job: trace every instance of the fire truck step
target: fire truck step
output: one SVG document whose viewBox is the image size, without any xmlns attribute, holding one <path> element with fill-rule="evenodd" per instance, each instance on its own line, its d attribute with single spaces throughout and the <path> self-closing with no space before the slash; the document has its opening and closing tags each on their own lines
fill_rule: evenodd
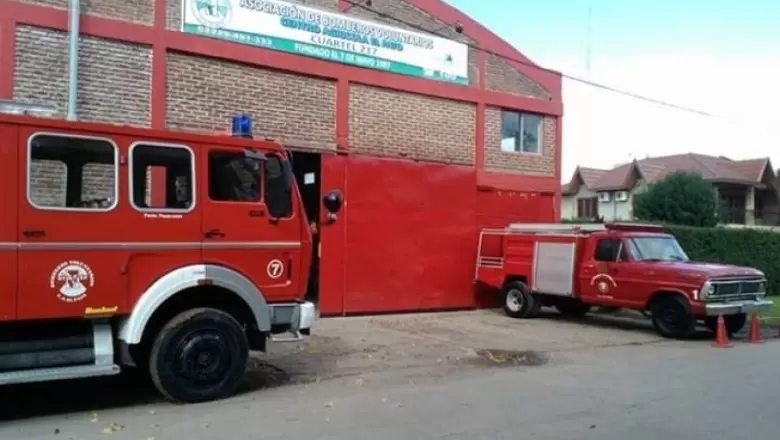
<svg viewBox="0 0 780 440">
<path fill-rule="evenodd" d="M 49 381 L 114 375 L 120 373 L 120 367 L 117 365 L 92 365 L 87 365 L 56 368 L 48 368 L 0 373 L 0 385 L 5 385 Z"/>
<path fill-rule="evenodd" d="M 299 331 L 289 332 L 275 335 L 273 333 L 270 337 L 271 341 L 275 343 L 284 343 L 295 342 L 303 340 L 303 334 Z"/>
</svg>

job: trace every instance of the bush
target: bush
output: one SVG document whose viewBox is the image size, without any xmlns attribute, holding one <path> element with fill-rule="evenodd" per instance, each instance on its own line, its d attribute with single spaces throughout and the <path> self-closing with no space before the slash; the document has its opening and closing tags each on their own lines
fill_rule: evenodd
<svg viewBox="0 0 780 440">
<path fill-rule="evenodd" d="M 663 228 L 669 233 L 675 236 L 690 258 L 694 260 L 716 262 L 757 268 L 765 273 L 768 279 L 769 285 L 768 292 L 773 295 L 780 294 L 780 233 L 771 231 L 754 229 L 731 229 L 719 227 L 703 228 L 667 225 Z"/>
<path fill-rule="evenodd" d="M 653 222 L 702 227 L 713 226 L 717 225 L 717 197 L 712 184 L 697 174 L 682 172 L 677 172 L 671 174 L 660 181 L 649 186 L 646 191 L 636 194 L 634 201 L 634 216 L 638 219 Z"/>
</svg>

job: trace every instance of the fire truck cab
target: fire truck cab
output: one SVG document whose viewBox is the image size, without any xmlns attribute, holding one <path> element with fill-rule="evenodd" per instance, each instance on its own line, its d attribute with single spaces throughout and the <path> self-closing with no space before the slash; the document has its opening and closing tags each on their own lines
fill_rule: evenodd
<svg viewBox="0 0 780 440">
<path fill-rule="evenodd" d="M 15 114 L 0 114 L 0 281 L 0 385 L 118 374 L 121 368 L 132 367 L 148 373 L 161 393 L 171 400 L 190 402 L 209 400 L 231 395 L 243 378 L 250 350 L 264 351 L 267 342 L 297 341 L 309 334 L 318 314 L 316 303 L 304 300 L 313 257 L 312 236 L 288 153 L 278 142 L 251 139 L 251 121 L 246 115 L 233 118 L 233 136 L 204 135 L 78 122 L 31 116 L 23 109 Z M 333 189 L 321 198 L 327 222 L 333 222 L 342 204 L 341 192 Z"/>
<path fill-rule="evenodd" d="M 555 307 L 563 316 L 582 317 L 594 306 L 633 309 L 649 315 L 657 332 L 667 338 L 687 338 L 694 332 L 697 323 L 702 322 L 714 332 L 717 316 L 723 315 L 728 333 L 735 333 L 745 325 L 747 314 L 769 309 L 773 301 L 766 300 L 767 280 L 761 271 L 747 267 L 691 261 L 673 236 L 665 233 L 659 225 L 614 224 L 512 224 L 502 229 L 485 229 L 480 233 L 475 281 L 501 292 L 506 314 L 516 318 L 537 317 L 542 306 Z"/>
</svg>

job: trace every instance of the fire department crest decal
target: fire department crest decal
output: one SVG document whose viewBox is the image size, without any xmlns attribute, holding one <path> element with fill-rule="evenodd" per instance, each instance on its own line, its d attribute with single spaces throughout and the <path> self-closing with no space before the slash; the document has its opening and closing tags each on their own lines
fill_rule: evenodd
<svg viewBox="0 0 780 440">
<path fill-rule="evenodd" d="M 609 275 L 604 273 L 600 273 L 591 278 L 590 283 L 591 286 L 595 286 L 600 294 L 607 294 L 613 288 L 617 287 L 616 281 Z"/>
<path fill-rule="evenodd" d="M 58 265 L 53 271 L 50 278 L 50 287 L 57 290 L 57 297 L 61 300 L 65 302 L 71 303 L 80 301 L 86 297 L 88 289 L 94 286 L 95 282 L 94 274 L 92 270 L 86 263 L 75 260 L 69 260 Z"/>
</svg>

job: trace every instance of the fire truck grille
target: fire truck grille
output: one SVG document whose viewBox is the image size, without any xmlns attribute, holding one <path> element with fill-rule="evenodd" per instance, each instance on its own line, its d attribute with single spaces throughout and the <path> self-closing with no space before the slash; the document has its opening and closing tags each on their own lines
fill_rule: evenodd
<svg viewBox="0 0 780 440">
<path fill-rule="evenodd" d="M 754 295 L 762 292 L 765 290 L 763 280 L 752 279 L 750 280 L 732 280 L 716 281 L 713 283 L 715 287 L 715 292 L 713 296 L 722 297 L 726 296 L 731 297 L 737 296 Z"/>
</svg>

